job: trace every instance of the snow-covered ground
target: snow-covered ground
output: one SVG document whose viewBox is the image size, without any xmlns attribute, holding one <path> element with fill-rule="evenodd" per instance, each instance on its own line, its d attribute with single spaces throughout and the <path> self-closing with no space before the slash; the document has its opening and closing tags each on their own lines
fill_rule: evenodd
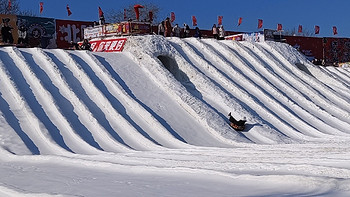
<svg viewBox="0 0 350 197">
<path fill-rule="evenodd" d="M 275 42 L 252 43 L 189 38 L 183 39 L 154 36 L 129 37 L 123 53 L 94 53 L 83 51 L 47 50 L 36 48 L 24 49 L 5 47 L 0 50 L 0 196 L 165 196 L 169 197 L 186 196 L 350 196 L 350 68 L 316 67 L 290 46 Z M 236 132 L 227 124 L 229 111 L 236 119 L 247 118 L 248 123 L 245 132 Z"/>
</svg>

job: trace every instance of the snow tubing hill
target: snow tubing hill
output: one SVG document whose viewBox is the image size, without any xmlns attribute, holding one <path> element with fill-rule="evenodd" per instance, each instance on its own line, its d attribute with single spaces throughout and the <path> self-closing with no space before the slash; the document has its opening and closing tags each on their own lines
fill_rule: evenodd
<svg viewBox="0 0 350 197">
<path fill-rule="evenodd" d="M 271 42 L 255 43 L 188 38 L 184 39 L 155 36 L 141 36 L 129 37 L 122 53 L 95 53 L 84 51 L 49 50 L 37 48 L 26 48 L 4 47 L 0 49 L 0 144 L 3 149 L 15 154 L 55 154 L 60 155 L 68 153 L 91 154 L 98 154 L 102 152 L 121 152 L 192 148 L 197 146 L 220 147 L 250 146 L 256 144 L 312 143 L 349 138 L 350 134 L 350 68 L 316 67 L 289 45 Z M 244 132 L 238 132 L 230 127 L 227 115 L 230 111 L 235 119 L 248 118 Z"/>
</svg>

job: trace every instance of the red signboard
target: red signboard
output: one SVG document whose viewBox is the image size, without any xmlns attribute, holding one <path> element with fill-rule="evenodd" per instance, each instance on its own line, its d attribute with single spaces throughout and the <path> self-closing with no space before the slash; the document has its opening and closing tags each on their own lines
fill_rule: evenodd
<svg viewBox="0 0 350 197">
<path fill-rule="evenodd" d="M 284 36 L 285 40 L 286 38 L 286 43 L 290 44 L 292 46 L 297 49 L 304 54 L 311 60 L 316 59 L 323 59 L 323 43 L 322 38 L 314 37 L 293 36 L 292 36 Z"/>
<path fill-rule="evenodd" d="M 285 36 L 286 42 L 296 48 L 304 54 L 309 57 L 310 60 L 315 59 L 322 60 L 327 65 L 332 65 L 335 63 L 339 63 L 350 62 L 350 38 L 338 38 L 326 37 L 322 38 L 314 37 L 290 36 Z"/>
<path fill-rule="evenodd" d="M 57 18 L 56 23 L 56 31 L 57 37 L 56 41 L 58 49 L 59 48 L 69 48 L 71 44 L 70 43 L 71 41 L 75 43 L 76 43 L 83 40 L 84 36 L 84 28 L 88 27 L 93 25 L 93 22 L 74 21 L 68 20 L 58 20 Z"/>
<path fill-rule="evenodd" d="M 339 63 L 350 62 L 350 39 L 348 38 L 323 38 L 325 55 L 325 59 L 326 63 Z"/>
<path fill-rule="evenodd" d="M 90 42 L 91 46 L 91 50 L 95 52 L 120 52 L 122 51 L 127 40 L 127 38 L 114 38 L 116 39 L 100 40 L 91 40 Z"/>
</svg>

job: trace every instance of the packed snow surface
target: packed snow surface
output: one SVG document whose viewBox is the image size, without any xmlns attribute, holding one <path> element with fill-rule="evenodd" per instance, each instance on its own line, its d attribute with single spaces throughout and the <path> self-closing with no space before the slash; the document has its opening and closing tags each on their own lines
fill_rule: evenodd
<svg viewBox="0 0 350 197">
<path fill-rule="evenodd" d="M 86 51 L 52 50 L 5 47 L 0 50 L 0 196 L 168 196 L 199 196 L 204 197 L 227 196 L 350 196 L 350 69 L 337 67 L 318 67 L 313 65 L 302 55 L 287 44 L 268 42 L 254 43 L 188 38 L 184 39 L 155 36 L 129 37 L 122 53 L 94 53 Z M 227 124 L 229 111 L 237 119 L 247 118 L 247 128 L 241 133 L 234 130 Z"/>
</svg>

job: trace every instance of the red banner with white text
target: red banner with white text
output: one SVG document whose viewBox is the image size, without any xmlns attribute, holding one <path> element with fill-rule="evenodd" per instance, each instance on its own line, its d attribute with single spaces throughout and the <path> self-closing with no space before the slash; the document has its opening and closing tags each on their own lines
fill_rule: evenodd
<svg viewBox="0 0 350 197">
<path fill-rule="evenodd" d="M 120 52 L 122 51 L 127 40 L 127 38 L 114 38 L 116 39 L 100 40 L 91 40 L 90 42 L 91 46 L 91 50 L 95 52 Z"/>
</svg>

